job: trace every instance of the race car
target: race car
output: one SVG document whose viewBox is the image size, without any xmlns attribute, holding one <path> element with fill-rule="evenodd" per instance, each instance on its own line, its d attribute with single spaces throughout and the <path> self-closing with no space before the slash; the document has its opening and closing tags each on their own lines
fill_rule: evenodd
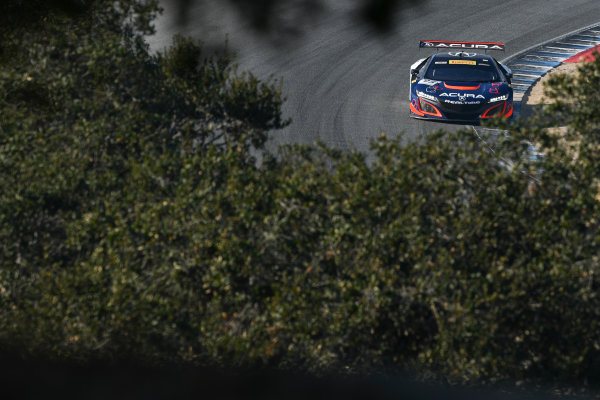
<svg viewBox="0 0 600 400">
<path fill-rule="evenodd" d="M 430 48 L 445 49 L 450 51 L 437 53 L 429 57 L 418 60 L 410 67 L 410 117 L 422 119 L 462 121 L 477 121 L 481 119 L 496 117 L 510 118 L 513 114 L 513 92 L 511 83 L 512 71 L 489 55 L 476 52 L 483 50 L 504 50 L 504 43 L 429 41 L 420 41 L 420 48 Z"/>
</svg>

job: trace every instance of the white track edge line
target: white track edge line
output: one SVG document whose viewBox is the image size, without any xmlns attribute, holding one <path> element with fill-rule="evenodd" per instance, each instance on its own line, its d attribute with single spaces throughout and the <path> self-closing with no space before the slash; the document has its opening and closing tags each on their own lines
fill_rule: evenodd
<svg viewBox="0 0 600 400">
<path fill-rule="evenodd" d="M 600 26 L 600 21 L 582 28 L 577 29 L 570 32 L 545 41 L 532 46 L 512 55 L 500 61 L 504 64 L 513 59 L 521 55 L 522 54 L 549 43 L 551 42 L 560 40 L 569 36 L 577 34 L 591 28 Z"/>
</svg>

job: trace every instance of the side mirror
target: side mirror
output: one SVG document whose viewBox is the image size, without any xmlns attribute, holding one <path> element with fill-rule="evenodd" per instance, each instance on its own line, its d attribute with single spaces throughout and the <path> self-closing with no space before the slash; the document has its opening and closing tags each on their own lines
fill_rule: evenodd
<svg viewBox="0 0 600 400">
<path fill-rule="evenodd" d="M 422 68 L 429 59 L 430 58 L 423 58 L 418 60 L 410 66 L 410 73 L 411 81 L 417 78 L 419 74 L 420 69 Z"/>
<path fill-rule="evenodd" d="M 511 69 L 505 65 L 500 63 L 499 64 L 501 68 L 505 74 L 506 76 L 509 80 L 513 78 L 513 73 Z"/>
</svg>

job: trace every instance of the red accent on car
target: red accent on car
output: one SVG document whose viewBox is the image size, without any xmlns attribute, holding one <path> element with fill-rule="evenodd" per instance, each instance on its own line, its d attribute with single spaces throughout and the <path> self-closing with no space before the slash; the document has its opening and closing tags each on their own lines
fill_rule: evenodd
<svg viewBox="0 0 600 400">
<path fill-rule="evenodd" d="M 496 117 L 502 115 L 504 111 L 504 107 L 506 106 L 506 101 L 503 101 L 498 104 L 493 106 L 486 110 L 484 114 L 480 117 L 483 118 L 489 118 Z"/>
<path fill-rule="evenodd" d="M 411 100 L 410 108 L 411 112 L 420 116 L 424 116 L 425 114 L 418 110 L 417 109 L 415 106 L 418 101 L 414 100 L 412 102 Z M 414 102 L 415 104 L 413 104 Z"/>
<path fill-rule="evenodd" d="M 484 42 L 471 42 L 451 41 L 434 41 L 426 40 L 428 41 L 422 40 L 422 42 L 439 43 L 451 43 L 470 44 L 477 44 L 494 45 L 503 46 L 506 44 L 502 43 Z"/>
<path fill-rule="evenodd" d="M 505 118 L 509 118 L 513 115 L 514 109 L 513 105 L 511 103 L 509 111 L 505 114 Z"/>
<path fill-rule="evenodd" d="M 481 86 L 481 84 L 480 84 L 476 86 L 457 86 L 449 85 L 444 82 L 444 86 L 448 89 L 461 90 L 476 90 L 480 88 Z"/>
<path fill-rule="evenodd" d="M 493 87 L 489 89 L 489 92 L 495 94 L 499 93 L 498 89 L 494 87 Z"/>
<path fill-rule="evenodd" d="M 432 104 L 426 101 L 421 98 L 419 98 L 419 109 L 420 109 L 422 113 L 438 117 L 442 117 L 442 115 L 440 111 Z M 427 111 L 422 108 L 425 108 L 420 105 L 424 104 L 429 107 L 427 108 L 431 107 L 434 111 Z"/>
</svg>

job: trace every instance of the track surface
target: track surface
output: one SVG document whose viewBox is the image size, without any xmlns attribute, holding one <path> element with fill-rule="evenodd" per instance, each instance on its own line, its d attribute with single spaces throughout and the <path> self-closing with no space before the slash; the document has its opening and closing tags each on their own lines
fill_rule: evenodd
<svg viewBox="0 0 600 400">
<path fill-rule="evenodd" d="M 499 60 L 541 42 L 600 21 L 600 6 L 597 0 L 513 0 L 509 1 L 487 0 L 428 0 L 423 7 L 399 11 L 394 30 L 384 36 L 378 35 L 367 26 L 358 22 L 350 0 L 329 0 L 324 10 L 302 25 L 303 34 L 294 39 L 286 39 L 287 45 L 274 45 L 273 41 L 250 29 L 247 20 L 223 5 L 223 1 L 203 2 L 189 10 L 186 27 L 177 26 L 173 7 L 164 0 L 165 13 L 156 24 L 157 34 L 149 39 L 151 46 L 156 50 L 170 44 L 172 34 L 180 32 L 202 40 L 209 46 L 222 44 L 227 33 L 230 48 L 237 52 L 240 69 L 248 69 L 260 77 L 284 77 L 284 90 L 288 98 L 283 113 L 294 120 L 288 128 L 275 133 L 277 143 L 293 142 L 312 143 L 318 138 L 329 144 L 342 148 L 368 149 L 369 140 L 383 131 L 391 135 L 405 131 L 407 140 L 440 128 L 455 129 L 461 126 L 415 120 L 408 117 L 408 68 L 414 61 L 430 53 L 418 49 L 418 40 L 494 41 L 506 43 L 507 52 L 492 54 Z"/>
</svg>

